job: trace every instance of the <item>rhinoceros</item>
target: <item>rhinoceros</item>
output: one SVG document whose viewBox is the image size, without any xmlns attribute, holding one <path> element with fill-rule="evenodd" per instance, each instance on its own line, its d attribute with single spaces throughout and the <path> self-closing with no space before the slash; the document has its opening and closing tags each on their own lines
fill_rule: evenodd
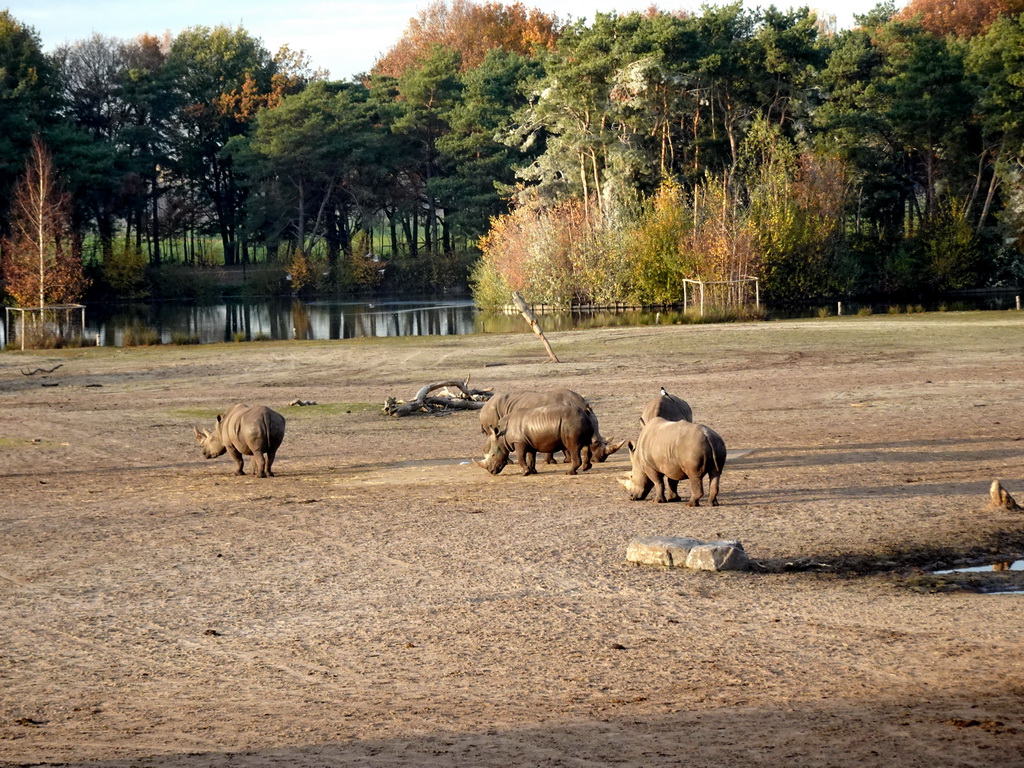
<svg viewBox="0 0 1024 768">
<path fill-rule="evenodd" d="M 592 421 L 593 437 L 591 443 L 583 448 L 591 461 L 603 462 L 611 455 L 621 448 L 626 439 L 616 442 L 605 439 L 600 433 L 597 418 L 588 402 L 583 396 L 568 388 L 557 388 L 544 391 L 517 391 L 498 394 L 486 402 L 479 414 L 482 432 L 487 434 L 490 429 L 497 429 L 502 418 L 517 410 L 536 408 L 551 405 L 563 405 L 577 407 L 587 412 Z M 547 454 L 547 463 L 556 463 L 552 454 Z M 590 461 L 586 461 L 586 468 L 590 468 Z"/>
<path fill-rule="evenodd" d="M 676 501 L 680 498 L 677 491 L 679 479 L 690 479 L 691 495 L 687 505 L 697 507 L 703 495 L 703 476 L 709 477 L 709 502 L 713 507 L 718 505 L 719 480 L 726 460 L 726 446 L 721 437 L 707 426 L 686 421 L 673 421 L 654 416 L 642 429 L 635 445 L 631 441 L 628 446 L 632 468 L 630 476 L 619 479 L 633 500 L 644 500 L 654 487 L 656 502 Z"/>
<path fill-rule="evenodd" d="M 252 455 L 253 476 L 273 477 L 272 467 L 277 451 L 283 440 L 285 432 L 285 418 L 280 414 L 266 407 L 235 404 L 219 415 L 213 432 L 204 429 L 202 433 L 195 427 L 196 441 L 201 446 L 204 457 L 211 460 L 227 452 L 237 463 L 236 475 L 243 475 L 243 455 Z"/>
<path fill-rule="evenodd" d="M 663 387 L 660 395 L 649 402 L 643 410 L 641 417 L 641 424 L 645 424 L 655 417 L 660 417 L 670 421 L 693 421 L 692 410 L 688 403 L 677 396 L 669 394 Z"/>
<path fill-rule="evenodd" d="M 474 463 L 493 474 L 499 474 L 508 463 L 510 454 L 514 451 L 524 475 L 536 474 L 536 454 L 565 450 L 572 465 L 566 474 L 575 475 L 580 468 L 586 470 L 590 468 L 590 458 L 582 455 L 583 449 L 592 444 L 594 423 L 588 410 L 574 406 L 557 404 L 525 409 L 514 410 L 500 420 L 498 427 L 489 427 L 484 461 L 473 459 Z"/>
</svg>

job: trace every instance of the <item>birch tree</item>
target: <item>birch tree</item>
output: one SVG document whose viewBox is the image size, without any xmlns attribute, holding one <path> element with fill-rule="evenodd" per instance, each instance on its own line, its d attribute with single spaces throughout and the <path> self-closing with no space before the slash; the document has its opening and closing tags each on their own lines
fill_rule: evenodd
<svg viewBox="0 0 1024 768">
<path fill-rule="evenodd" d="M 31 152 L 23 176 L 15 188 L 10 218 L 11 234 L 3 240 L 0 262 L 5 289 L 20 306 L 24 306 L 72 303 L 81 298 L 88 284 L 71 235 L 70 216 L 70 196 L 60 187 L 50 152 L 38 136 L 33 139 Z"/>
</svg>

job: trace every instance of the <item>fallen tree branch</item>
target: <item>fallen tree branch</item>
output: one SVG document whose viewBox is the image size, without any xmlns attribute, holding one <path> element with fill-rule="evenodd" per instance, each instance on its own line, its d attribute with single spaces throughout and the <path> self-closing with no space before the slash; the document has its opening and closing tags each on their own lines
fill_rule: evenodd
<svg viewBox="0 0 1024 768">
<path fill-rule="evenodd" d="M 21 373 L 26 376 L 31 376 L 37 373 L 42 373 L 47 374 L 52 373 L 59 368 L 62 367 L 62 364 L 58 364 L 50 369 L 36 368 L 35 370 L 29 371 L 22 370 Z"/>
<path fill-rule="evenodd" d="M 434 413 L 441 411 L 462 410 L 473 410 L 482 408 L 485 401 L 492 396 L 493 390 L 472 389 L 468 386 L 469 378 L 464 381 L 456 380 L 441 381 L 426 385 L 420 389 L 412 400 L 406 402 L 390 397 L 385 401 L 383 410 L 390 415 L 400 417 L 423 411 Z M 449 392 L 439 395 L 429 396 L 434 390 L 454 388 L 460 392 L 456 395 Z"/>
</svg>

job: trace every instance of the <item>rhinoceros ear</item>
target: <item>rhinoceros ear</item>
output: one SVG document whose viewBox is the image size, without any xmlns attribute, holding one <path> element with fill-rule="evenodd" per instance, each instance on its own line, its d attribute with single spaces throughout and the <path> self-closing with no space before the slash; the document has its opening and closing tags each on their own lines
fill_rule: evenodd
<svg viewBox="0 0 1024 768">
<path fill-rule="evenodd" d="M 219 424 L 222 420 L 222 418 L 223 414 L 218 414 L 216 418 L 217 423 Z"/>
<path fill-rule="evenodd" d="M 631 455 L 635 450 L 635 445 L 633 441 L 628 441 L 627 446 L 628 451 Z"/>
<path fill-rule="evenodd" d="M 202 440 L 202 435 L 200 432 L 198 427 L 194 425 L 194 429 L 196 438 L 198 440 Z"/>
</svg>

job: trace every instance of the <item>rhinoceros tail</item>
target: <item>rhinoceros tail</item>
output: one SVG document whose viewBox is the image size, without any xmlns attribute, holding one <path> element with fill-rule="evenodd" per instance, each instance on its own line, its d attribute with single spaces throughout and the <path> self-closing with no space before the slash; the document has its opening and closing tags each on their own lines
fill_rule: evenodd
<svg viewBox="0 0 1024 768">
<path fill-rule="evenodd" d="M 718 464 L 718 459 L 713 442 L 710 437 L 708 429 L 705 425 L 701 425 L 702 432 L 715 468 L 715 475 L 720 477 L 723 468 Z"/>
</svg>

